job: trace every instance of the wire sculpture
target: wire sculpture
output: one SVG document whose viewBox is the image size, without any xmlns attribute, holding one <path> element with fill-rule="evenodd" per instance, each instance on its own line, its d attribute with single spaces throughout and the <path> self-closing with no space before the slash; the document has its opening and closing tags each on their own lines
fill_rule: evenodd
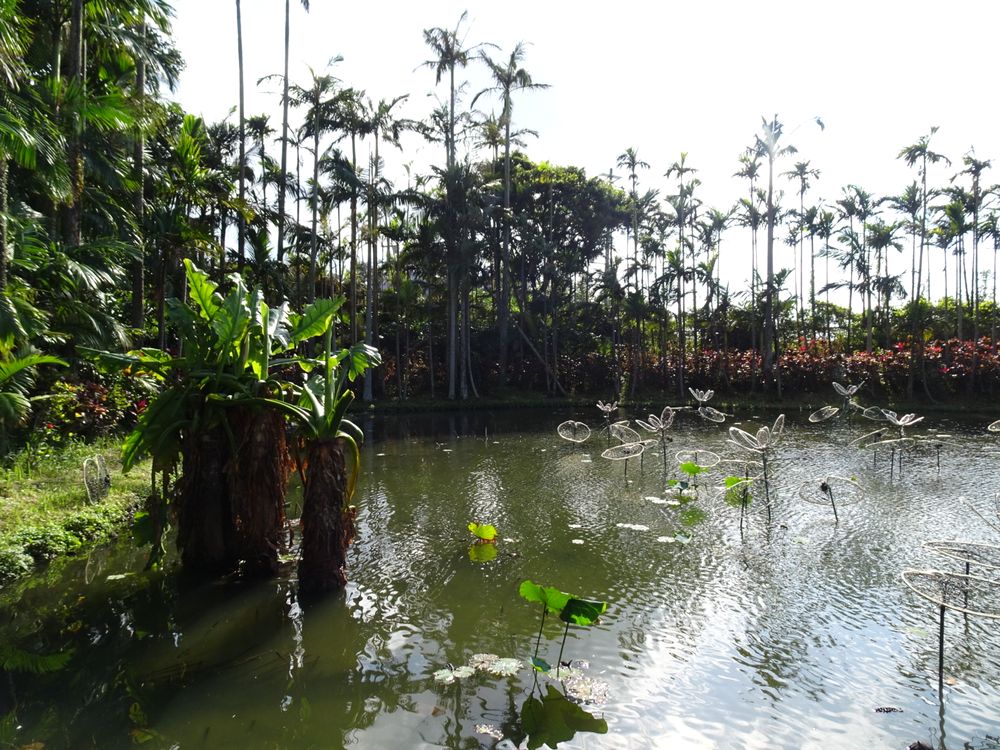
<svg viewBox="0 0 1000 750">
<path fill-rule="evenodd" d="M 859 484 L 854 479 L 834 475 L 830 475 L 818 480 L 812 480 L 804 482 L 799 486 L 798 495 L 803 501 L 818 505 L 829 506 L 832 510 L 836 522 L 839 522 L 837 510 L 838 504 L 842 507 L 856 503 L 862 499 L 863 493 Z"/>
<path fill-rule="evenodd" d="M 949 609 L 971 616 L 1000 620 L 1000 582 L 976 576 L 933 570 L 916 570 L 908 569 L 901 572 L 902 581 L 915 593 L 939 607 L 938 662 L 938 681 L 939 695 L 943 694 L 945 611 Z"/>
<path fill-rule="evenodd" d="M 577 443 L 582 443 L 589 439 L 591 432 L 589 426 L 582 422 L 572 420 L 568 420 L 558 425 L 557 432 L 560 437 L 570 442 Z"/>
<path fill-rule="evenodd" d="M 89 502 L 94 503 L 106 497 L 111 488 L 111 479 L 104 458 L 100 453 L 85 459 L 82 466 L 83 470 L 83 479 Z"/>
</svg>

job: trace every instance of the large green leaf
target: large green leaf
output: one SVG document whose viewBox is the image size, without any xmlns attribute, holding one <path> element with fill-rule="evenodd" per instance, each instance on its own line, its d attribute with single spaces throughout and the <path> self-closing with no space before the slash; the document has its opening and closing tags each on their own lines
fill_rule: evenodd
<svg viewBox="0 0 1000 750">
<path fill-rule="evenodd" d="M 234 353 L 239 351 L 240 345 L 249 327 L 251 315 L 245 294 L 242 289 L 235 289 L 227 296 L 218 312 L 211 322 L 217 337 L 214 348 L 221 359 L 226 363 L 230 360 Z"/>
<path fill-rule="evenodd" d="M 0 392 L 0 424 L 7 425 L 17 424 L 27 415 L 30 409 L 30 402 L 27 397 L 20 393 L 14 392 Z"/>
<path fill-rule="evenodd" d="M 474 522 L 470 522 L 468 525 L 468 530 L 479 539 L 488 542 L 494 541 L 497 535 L 497 529 L 492 524 L 481 524 Z"/>
<path fill-rule="evenodd" d="M 561 613 L 567 602 L 574 598 L 572 594 L 567 593 L 553 587 L 544 587 L 525 579 L 519 587 L 519 593 L 526 601 L 542 603 L 549 612 L 557 615 Z"/>
<path fill-rule="evenodd" d="M 589 626 L 595 623 L 600 616 L 607 610 L 606 602 L 591 601 L 575 598 L 570 598 L 559 614 L 560 619 L 567 623 L 585 626 Z"/>
<path fill-rule="evenodd" d="M 195 304 L 201 317 L 206 320 L 212 320 L 222 304 L 221 296 L 217 294 L 217 285 L 211 281 L 207 274 L 200 270 L 188 259 L 184 259 L 184 263 L 188 287 L 188 296 Z"/>
<path fill-rule="evenodd" d="M 62 366 L 67 366 L 66 361 L 54 356 L 34 353 L 8 360 L 0 361 L 0 386 L 6 383 L 19 373 L 33 368 L 40 365 L 48 364 Z"/>
<path fill-rule="evenodd" d="M 332 323 L 334 316 L 344 302 L 343 296 L 333 299 L 325 298 L 316 300 L 299 316 L 294 316 L 289 336 L 289 345 L 294 346 L 303 341 L 322 335 Z"/>
</svg>

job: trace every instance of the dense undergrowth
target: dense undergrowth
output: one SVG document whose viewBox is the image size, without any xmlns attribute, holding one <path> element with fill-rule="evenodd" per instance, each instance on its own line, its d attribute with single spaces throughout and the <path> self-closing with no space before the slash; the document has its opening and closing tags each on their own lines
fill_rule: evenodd
<svg viewBox="0 0 1000 750">
<path fill-rule="evenodd" d="M 149 490 L 148 473 L 139 469 L 127 475 L 120 473 L 119 442 L 110 437 L 89 445 L 79 441 L 68 442 L 39 456 L 36 447 L 29 446 L 10 457 L 0 472 L 0 586 L 5 584 L 58 557 L 78 553 L 119 533 Z M 82 464 L 85 459 L 98 454 L 104 457 L 112 480 L 106 497 L 90 502 L 83 480 Z"/>
</svg>

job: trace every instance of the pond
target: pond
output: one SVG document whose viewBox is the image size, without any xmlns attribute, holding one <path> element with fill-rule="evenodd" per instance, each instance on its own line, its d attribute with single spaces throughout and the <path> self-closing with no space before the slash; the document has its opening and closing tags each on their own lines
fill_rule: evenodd
<svg viewBox="0 0 1000 750">
<path fill-rule="evenodd" d="M 0 688 L 0 715 L 17 707 L 16 748 L 117 748 L 140 742 L 151 748 L 458 748 L 536 746 L 544 739 L 580 748 L 685 747 L 801 748 L 902 747 L 918 739 L 938 748 L 1000 748 L 1000 627 L 997 620 L 946 613 L 943 701 L 938 697 L 938 608 L 913 593 L 900 578 L 904 568 L 961 569 L 961 563 L 931 554 L 924 540 L 953 539 L 998 544 L 1000 538 L 968 505 L 990 515 L 999 485 L 1000 436 L 985 432 L 986 419 L 965 425 L 929 419 L 907 431 L 914 436 L 948 433 L 939 454 L 933 443 L 889 467 L 891 455 L 847 446 L 872 426 L 863 419 L 809 424 L 805 412 L 792 414 L 769 464 L 771 514 L 754 498 L 744 518 L 715 491 L 737 464 L 721 463 L 696 477 L 698 499 L 679 505 L 667 496 L 658 446 L 627 463 L 600 458 L 608 443 L 597 409 L 587 413 L 530 412 L 389 418 L 370 421 L 358 492 L 359 536 L 351 551 L 348 590 L 317 604 L 299 604 L 291 564 L 279 578 L 260 583 L 187 584 L 172 570 L 142 574 L 143 555 L 124 543 L 31 581 L 2 615 L 1 642 L 39 654 L 71 649 L 66 667 L 46 674 L 12 673 L 9 689 Z M 669 476 L 683 480 L 674 453 L 695 448 L 732 460 L 750 455 L 725 441 L 732 423 L 753 434 L 776 415 L 738 415 L 721 426 L 684 411 L 669 431 Z M 568 627 L 550 615 L 539 633 L 541 606 L 519 597 L 519 585 L 529 580 L 609 605 L 595 625 Z M 828 475 L 857 480 L 858 501 L 836 509 L 801 501 L 799 487 Z M 492 524 L 499 530 L 495 560 L 470 560 L 469 521 Z M 439 671 L 459 667 L 481 653 L 520 660 L 475 672 L 445 684 Z M 529 665 L 534 653 L 555 666 L 564 636 L 570 681 L 539 674 Z M 556 425 L 569 418 L 586 420 L 595 433 L 581 445 L 559 439 Z"/>
</svg>

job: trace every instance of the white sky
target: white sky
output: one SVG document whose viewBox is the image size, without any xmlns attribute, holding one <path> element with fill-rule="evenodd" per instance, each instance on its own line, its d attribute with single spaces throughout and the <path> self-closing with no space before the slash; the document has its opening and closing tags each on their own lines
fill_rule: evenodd
<svg viewBox="0 0 1000 750">
<path fill-rule="evenodd" d="M 727 208 L 746 192 L 746 183 L 733 177 L 739 155 L 759 131 L 762 117 L 777 114 L 786 127 L 784 141 L 800 149 L 779 168 L 789 170 L 795 160 L 807 160 L 822 173 L 806 201 L 836 200 L 843 186 L 852 182 L 877 195 L 900 192 L 916 175 L 895 158 L 900 149 L 939 125 L 930 146 L 958 164 L 972 145 L 978 158 L 998 160 L 986 182 L 1000 182 L 1000 123 L 993 35 L 1000 29 L 1000 3 L 968 0 L 849 0 L 822 4 L 805 0 L 575 3 L 538 0 L 347 3 L 312 0 L 310 14 L 293 0 L 290 81 L 306 84 L 309 64 L 320 73 L 337 53 L 345 59 L 330 70 L 347 85 L 365 89 L 373 101 L 411 94 L 399 114 L 422 119 L 446 93 L 444 81 L 435 91 L 433 70 L 416 67 L 431 57 L 421 31 L 434 25 L 452 29 L 466 8 L 467 43 L 493 42 L 503 58 L 518 40 L 530 43 L 524 65 L 536 81 L 552 85 L 548 90 L 515 94 L 514 126 L 539 131 L 526 147 L 530 158 L 583 167 L 591 177 L 606 172 L 628 146 L 652 167 L 640 175 L 640 187 L 676 192 L 662 175 L 684 150 L 702 183 L 698 193 L 707 206 Z M 185 107 L 211 121 L 223 118 L 237 100 L 235 2 L 224 0 L 175 0 L 174 35 L 187 64 L 176 97 Z M 242 0 L 248 115 L 268 112 L 277 131 L 281 122 L 277 81 L 256 87 L 257 78 L 282 70 L 283 4 L 280 0 Z M 388 164 L 441 162 L 441 146 L 421 146 L 423 153 L 385 154 Z M 487 84 L 480 65 L 470 66 L 467 99 Z M 932 166 L 931 182 L 941 184 L 956 170 Z M 784 181 L 787 205 L 797 203 L 795 187 Z M 815 115 L 824 118 L 825 132 L 810 122 Z M 494 108 L 481 99 L 479 109 Z"/>
</svg>

